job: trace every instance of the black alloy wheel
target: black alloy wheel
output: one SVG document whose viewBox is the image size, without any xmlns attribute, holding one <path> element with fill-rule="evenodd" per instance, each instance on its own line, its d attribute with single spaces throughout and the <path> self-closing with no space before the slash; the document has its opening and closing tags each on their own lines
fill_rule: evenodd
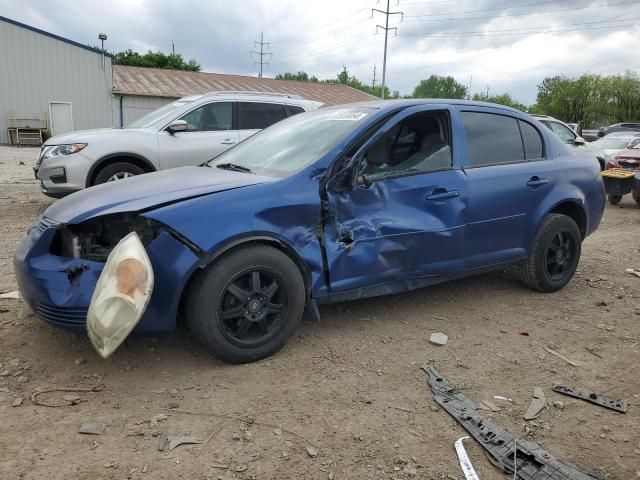
<svg viewBox="0 0 640 480">
<path fill-rule="evenodd" d="M 219 300 L 217 311 L 217 319 L 220 330 L 229 341 L 239 346 L 248 347 L 257 347 L 269 341 L 282 328 L 286 314 L 288 300 L 285 291 L 281 289 L 276 274 L 263 267 L 252 268 L 240 273 L 228 283 Z"/>
</svg>

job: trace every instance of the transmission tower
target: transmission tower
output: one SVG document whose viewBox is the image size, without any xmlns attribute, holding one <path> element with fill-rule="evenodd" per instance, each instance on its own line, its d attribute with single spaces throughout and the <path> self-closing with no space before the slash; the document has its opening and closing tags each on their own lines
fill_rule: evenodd
<svg viewBox="0 0 640 480">
<path fill-rule="evenodd" d="M 389 30 L 394 30 L 394 33 L 397 34 L 397 27 L 389 27 L 389 17 L 392 15 L 401 15 L 401 22 L 403 18 L 403 12 L 390 12 L 390 0 L 387 0 L 386 4 L 387 4 L 386 10 L 372 9 L 372 18 L 375 11 L 376 12 L 381 13 L 385 15 L 385 26 L 376 25 L 376 33 L 378 32 L 378 28 L 384 30 L 385 34 L 384 48 L 383 67 L 382 79 L 381 88 L 381 93 L 380 98 L 384 100 L 384 96 L 386 73 L 386 62 L 387 52 L 388 34 Z"/>
<path fill-rule="evenodd" d="M 259 61 L 254 61 L 254 65 L 258 64 L 260 68 L 259 73 L 259 78 L 262 78 L 263 74 L 263 65 L 269 66 L 269 63 L 264 61 L 264 58 L 268 56 L 271 59 L 272 53 L 263 51 L 265 46 L 269 49 L 269 43 L 265 42 L 264 43 L 263 34 L 261 31 L 261 37 L 260 41 L 254 41 L 254 48 L 258 45 L 260 46 L 260 50 L 258 51 L 253 50 L 250 52 L 252 56 L 255 55 L 259 55 Z"/>
</svg>

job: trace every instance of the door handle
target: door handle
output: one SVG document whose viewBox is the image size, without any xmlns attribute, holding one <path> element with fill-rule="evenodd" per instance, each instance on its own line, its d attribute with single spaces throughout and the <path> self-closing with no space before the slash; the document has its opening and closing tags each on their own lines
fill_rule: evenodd
<svg viewBox="0 0 640 480">
<path fill-rule="evenodd" d="M 550 181 L 546 178 L 541 178 L 537 176 L 533 176 L 527 183 L 527 186 L 534 187 L 542 186 L 543 185 L 548 183 Z"/>
<path fill-rule="evenodd" d="M 436 188 L 432 193 L 426 197 L 426 200 L 433 200 L 431 201 L 440 200 L 444 200 L 454 198 L 459 196 L 459 191 L 449 191 L 443 188 Z"/>
<path fill-rule="evenodd" d="M 237 143 L 237 141 L 229 138 L 227 139 L 226 139 L 221 142 L 220 143 L 224 145 L 232 145 L 236 143 Z"/>
</svg>

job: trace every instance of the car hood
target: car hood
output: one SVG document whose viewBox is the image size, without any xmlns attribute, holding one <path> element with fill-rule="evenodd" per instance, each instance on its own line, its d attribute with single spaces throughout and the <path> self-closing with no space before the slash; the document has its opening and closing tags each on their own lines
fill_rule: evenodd
<svg viewBox="0 0 640 480">
<path fill-rule="evenodd" d="M 127 212 L 136 212 L 200 196 L 270 181 L 275 178 L 206 167 L 183 167 L 138 176 L 92 187 L 72 194 L 56 202 L 45 211 L 44 216 L 56 223 L 78 223 L 97 216 Z"/>
<path fill-rule="evenodd" d="M 48 139 L 44 144 L 44 146 L 53 145 L 57 145 L 79 143 L 90 143 L 95 138 L 103 139 L 123 135 L 127 135 L 133 132 L 142 130 L 147 131 L 150 129 L 130 129 L 108 128 L 102 128 L 100 129 L 94 129 L 74 131 L 65 134 L 57 135 Z"/>
</svg>

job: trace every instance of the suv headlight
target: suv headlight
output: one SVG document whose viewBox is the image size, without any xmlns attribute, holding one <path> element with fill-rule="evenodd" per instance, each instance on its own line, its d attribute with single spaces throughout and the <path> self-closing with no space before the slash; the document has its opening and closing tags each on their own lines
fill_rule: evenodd
<svg viewBox="0 0 640 480">
<path fill-rule="evenodd" d="M 41 160 L 43 160 L 54 157 L 59 156 L 63 156 L 79 152 L 85 148 L 89 144 L 83 143 L 76 143 L 74 144 L 56 145 L 46 146 L 42 149 Z"/>
<path fill-rule="evenodd" d="M 111 252 L 96 285 L 87 316 L 87 332 L 93 346 L 103 358 L 107 358 L 114 353 L 138 323 L 147 307 L 153 289 L 154 277 L 152 267 L 144 247 L 136 232 L 132 232 L 121 240 Z"/>
</svg>

